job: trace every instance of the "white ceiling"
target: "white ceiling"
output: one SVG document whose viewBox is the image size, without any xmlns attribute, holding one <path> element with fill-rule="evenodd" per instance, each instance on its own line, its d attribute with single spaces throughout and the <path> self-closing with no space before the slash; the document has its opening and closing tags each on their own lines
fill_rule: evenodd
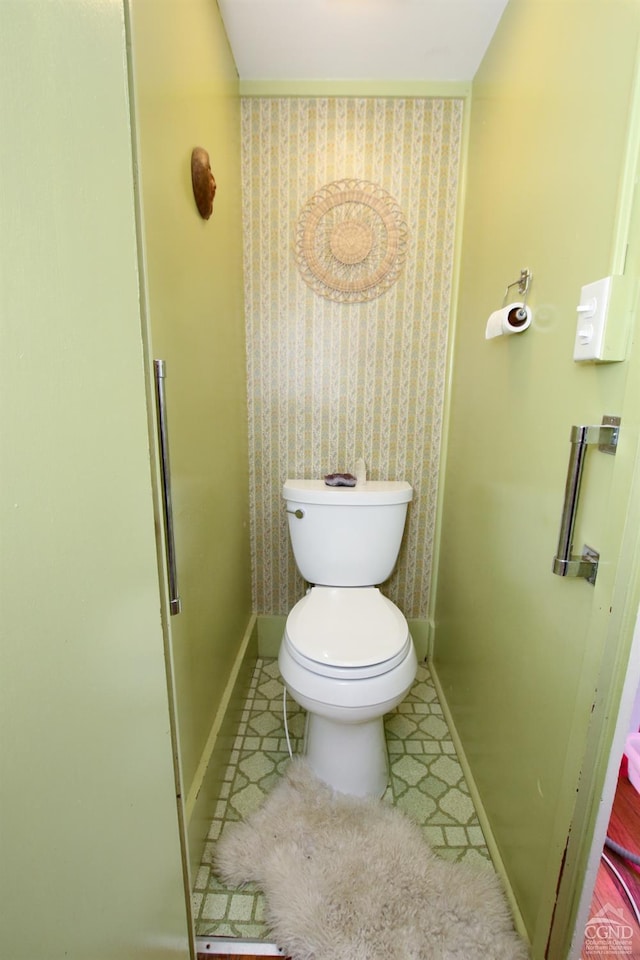
<svg viewBox="0 0 640 960">
<path fill-rule="evenodd" d="M 241 80 L 386 80 L 467 81 L 473 78 L 508 0 L 218 0 Z"/>
</svg>

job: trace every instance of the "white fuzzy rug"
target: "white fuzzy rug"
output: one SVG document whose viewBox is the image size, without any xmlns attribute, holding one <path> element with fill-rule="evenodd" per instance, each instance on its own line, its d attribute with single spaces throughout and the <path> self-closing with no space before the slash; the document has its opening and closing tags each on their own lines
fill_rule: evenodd
<svg viewBox="0 0 640 960">
<path fill-rule="evenodd" d="M 316 778 L 301 759 L 295 759 L 260 809 L 242 823 L 228 825 L 216 846 L 215 869 L 227 885 L 238 886 L 253 881 L 264 891 L 267 907 L 267 922 L 279 947 L 295 960 L 523 960 L 529 951 L 514 931 L 510 913 L 498 880 L 491 867 L 474 869 L 442 860 L 425 844 L 420 827 L 400 811 L 377 800 L 364 800 L 335 793 Z"/>
</svg>

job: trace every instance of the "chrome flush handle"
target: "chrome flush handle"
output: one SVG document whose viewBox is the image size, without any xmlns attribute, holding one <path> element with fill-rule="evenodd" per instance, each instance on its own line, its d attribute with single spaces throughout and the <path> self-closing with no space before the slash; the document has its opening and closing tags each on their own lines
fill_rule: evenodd
<svg viewBox="0 0 640 960">
<path fill-rule="evenodd" d="M 305 515 L 303 510 L 299 508 L 295 510 L 296 511 L 287 509 L 286 513 L 294 516 L 299 519 L 302 519 Z"/>
</svg>

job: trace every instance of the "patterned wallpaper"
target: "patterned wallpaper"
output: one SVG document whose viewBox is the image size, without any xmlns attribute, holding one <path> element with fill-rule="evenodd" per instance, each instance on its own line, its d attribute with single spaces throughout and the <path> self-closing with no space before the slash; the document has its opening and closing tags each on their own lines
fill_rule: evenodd
<svg viewBox="0 0 640 960">
<path fill-rule="evenodd" d="M 281 488 L 286 477 L 320 477 L 329 472 L 351 470 L 357 457 L 363 456 L 371 479 L 405 479 L 414 486 L 398 567 L 383 590 L 411 618 L 427 618 L 430 588 L 450 306 L 463 105 L 461 99 L 245 98 L 242 103 L 243 209 L 249 417 L 250 509 L 254 604 L 258 614 L 286 614 L 305 591 L 290 549 Z M 365 303 L 337 303 L 316 294 L 301 278 L 294 255 L 297 220 L 307 200 L 326 183 L 351 177 L 377 183 L 400 204 L 408 226 L 408 252 L 399 280 L 378 298 Z"/>
</svg>

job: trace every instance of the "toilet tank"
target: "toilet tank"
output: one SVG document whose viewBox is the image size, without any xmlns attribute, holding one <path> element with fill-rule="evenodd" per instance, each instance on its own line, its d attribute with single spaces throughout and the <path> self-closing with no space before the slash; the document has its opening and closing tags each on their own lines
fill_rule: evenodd
<svg viewBox="0 0 640 960">
<path fill-rule="evenodd" d="M 285 482 L 283 489 L 292 548 L 298 569 L 308 583 L 329 586 L 371 586 L 383 583 L 392 573 L 399 553 L 408 506 L 413 494 L 410 484 L 404 481 L 370 481 L 354 487 L 329 487 L 321 480 L 289 480 Z"/>
</svg>

